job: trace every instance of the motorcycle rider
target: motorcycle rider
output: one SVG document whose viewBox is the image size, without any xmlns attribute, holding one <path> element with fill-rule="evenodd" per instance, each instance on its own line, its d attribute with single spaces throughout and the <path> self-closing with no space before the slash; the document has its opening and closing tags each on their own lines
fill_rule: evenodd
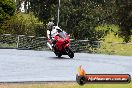
<svg viewBox="0 0 132 88">
<path fill-rule="evenodd" d="M 56 42 L 56 40 L 54 40 L 54 37 L 61 31 L 63 30 L 61 29 L 57 26 L 54 26 L 54 23 L 52 21 L 48 23 L 47 26 L 47 35 L 49 42 L 50 40 L 52 44 L 49 45 L 50 44 L 48 44 L 50 48 L 52 49 L 52 46 L 53 48 Z"/>
<path fill-rule="evenodd" d="M 47 34 L 48 40 L 47 44 L 51 50 L 55 53 L 56 56 L 61 57 L 63 55 L 67 55 L 71 58 L 75 57 L 74 56 L 74 55 L 73 51 L 69 48 L 70 44 L 70 37 L 69 39 L 70 35 L 68 35 L 65 31 L 61 31 L 63 30 L 58 27 L 59 26 L 54 26 L 54 23 L 53 22 L 49 22 L 47 25 Z"/>
</svg>

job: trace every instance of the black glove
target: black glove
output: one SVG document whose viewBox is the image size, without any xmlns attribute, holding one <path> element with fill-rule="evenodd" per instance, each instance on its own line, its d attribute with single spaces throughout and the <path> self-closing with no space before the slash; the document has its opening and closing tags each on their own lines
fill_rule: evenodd
<svg viewBox="0 0 132 88">
<path fill-rule="evenodd" d="M 55 44 L 56 44 L 56 40 L 53 40 L 52 43 Z"/>
</svg>

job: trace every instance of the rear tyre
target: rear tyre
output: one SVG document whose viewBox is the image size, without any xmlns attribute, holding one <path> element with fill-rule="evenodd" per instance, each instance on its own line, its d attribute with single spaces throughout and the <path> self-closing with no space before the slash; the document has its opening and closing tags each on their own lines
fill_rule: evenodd
<svg viewBox="0 0 132 88">
<path fill-rule="evenodd" d="M 59 53 L 58 53 L 57 57 L 58 55 L 58 59 L 59 58 L 63 55 Z"/>
<path fill-rule="evenodd" d="M 62 54 L 57 52 L 58 53 L 54 52 L 57 57 L 59 58 L 63 55 Z"/>
</svg>

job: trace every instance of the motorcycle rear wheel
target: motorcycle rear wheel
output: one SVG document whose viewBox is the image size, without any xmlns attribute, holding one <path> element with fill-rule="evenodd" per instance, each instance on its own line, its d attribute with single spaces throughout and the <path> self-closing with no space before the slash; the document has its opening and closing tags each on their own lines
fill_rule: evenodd
<svg viewBox="0 0 132 88">
<path fill-rule="evenodd" d="M 62 55 L 63 54 L 54 52 L 57 57 L 60 58 Z"/>
<path fill-rule="evenodd" d="M 63 55 L 60 53 L 57 54 L 58 58 L 59 58 Z"/>
</svg>

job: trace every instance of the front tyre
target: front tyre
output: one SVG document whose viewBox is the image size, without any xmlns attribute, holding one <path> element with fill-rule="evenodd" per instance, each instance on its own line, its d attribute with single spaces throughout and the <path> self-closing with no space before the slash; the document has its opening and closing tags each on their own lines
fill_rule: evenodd
<svg viewBox="0 0 132 88">
<path fill-rule="evenodd" d="M 68 46 L 66 49 L 66 52 L 70 58 L 73 58 L 74 57 L 74 53 Z"/>
</svg>

